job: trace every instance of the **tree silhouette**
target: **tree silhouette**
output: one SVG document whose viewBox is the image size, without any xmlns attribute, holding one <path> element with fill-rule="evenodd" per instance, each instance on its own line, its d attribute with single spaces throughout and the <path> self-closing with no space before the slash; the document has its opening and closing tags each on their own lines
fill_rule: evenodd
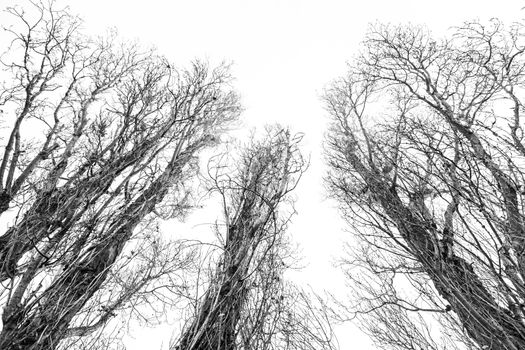
<svg viewBox="0 0 525 350">
<path fill-rule="evenodd" d="M 525 152 L 523 138 L 524 44 L 522 23 L 506 27 L 495 19 L 488 24 L 468 23 L 456 30 L 450 39 L 436 40 L 422 27 L 374 25 L 364 42 L 364 53 L 357 58 L 346 76 L 333 83 L 326 93 L 325 102 L 332 119 L 327 150 L 330 172 L 326 180 L 330 191 L 340 204 L 344 218 L 352 225 L 364 243 L 349 263 L 359 269 L 351 276 L 361 296 L 359 306 L 354 308 L 380 344 L 397 349 L 441 348 L 439 344 L 430 346 L 430 336 L 420 324 L 432 314 L 438 318 L 454 345 L 485 349 L 520 349 L 525 347 L 524 288 L 525 267 L 523 199 Z M 406 316 L 394 318 L 395 311 Z"/>
<path fill-rule="evenodd" d="M 215 157 L 210 168 L 211 189 L 218 193 L 223 202 L 225 235 L 215 269 L 205 292 L 200 299 L 194 315 L 187 324 L 180 338 L 173 348 L 178 350 L 217 349 L 227 350 L 234 349 L 335 349 L 327 317 L 321 312 L 315 315 L 313 298 L 284 280 L 283 273 L 288 265 L 289 253 L 285 232 L 293 212 L 290 195 L 306 168 L 306 164 L 298 148 L 301 135 L 292 136 L 289 131 L 278 127 L 267 128 L 266 137 L 259 141 L 252 141 L 233 162 L 226 161 L 228 153 Z M 233 168 L 227 167 L 227 163 L 234 163 Z"/>
<path fill-rule="evenodd" d="M 221 133 L 239 114 L 238 98 L 229 86 L 230 77 L 226 66 L 211 69 L 205 64 L 196 61 L 187 71 L 170 68 L 166 59 L 151 51 L 143 51 L 136 45 L 120 43 L 114 34 L 93 40 L 79 33 L 79 20 L 65 11 L 35 3 L 26 8 L 7 8 L 14 21 L 4 32 L 10 36 L 10 45 L 1 58 L 3 83 L 0 89 L 0 104 L 3 110 L 3 153 L 0 164 L 0 213 L 11 225 L 0 237 L 0 274 L 3 329 L 0 334 L 0 349 L 55 349 L 64 338 L 87 335 L 103 325 L 119 311 L 139 296 L 155 299 L 156 293 L 143 294 L 148 288 L 186 266 L 189 257 L 182 253 L 177 242 L 161 242 L 154 227 L 155 217 L 177 216 L 188 210 L 186 184 L 197 172 L 199 151 L 217 144 Z"/>
</svg>

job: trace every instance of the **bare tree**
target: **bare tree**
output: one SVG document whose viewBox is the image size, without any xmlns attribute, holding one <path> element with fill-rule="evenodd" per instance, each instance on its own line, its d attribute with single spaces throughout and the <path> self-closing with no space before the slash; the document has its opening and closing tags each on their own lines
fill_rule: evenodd
<svg viewBox="0 0 525 350">
<path fill-rule="evenodd" d="M 263 349 L 311 350 L 317 349 L 322 350 L 334 350 L 339 349 L 339 344 L 332 325 L 332 320 L 329 316 L 328 310 L 323 299 L 321 299 L 316 293 L 304 291 L 296 286 L 290 284 L 281 289 L 281 302 L 278 304 L 279 308 L 271 314 L 274 316 L 273 327 L 273 337 L 266 347 L 259 347 Z M 255 347 L 252 349 L 260 349 Z"/>
<path fill-rule="evenodd" d="M 333 83 L 325 95 L 326 106 L 332 118 L 327 149 L 330 171 L 327 181 L 330 192 L 340 203 L 343 215 L 363 240 L 365 249 L 358 251 L 351 263 L 365 270 L 375 280 L 364 287 L 365 308 L 357 311 L 371 314 L 373 324 L 391 325 L 380 334 L 392 332 L 383 344 L 391 348 L 437 348 L 429 341 L 412 346 L 408 343 L 395 345 L 391 340 L 404 332 L 420 339 L 430 339 L 421 328 L 416 333 L 402 316 L 392 323 L 393 314 L 386 311 L 372 312 L 384 307 L 424 315 L 434 314 L 454 339 L 463 338 L 464 346 L 485 349 L 525 349 L 524 284 L 525 271 L 524 182 L 525 149 L 523 143 L 522 96 L 525 88 L 523 26 L 520 22 L 507 27 L 495 20 L 487 24 L 469 23 L 456 29 L 450 39 L 435 40 L 423 27 L 373 26 L 364 42 L 364 53 L 356 59 L 347 75 Z"/>
<path fill-rule="evenodd" d="M 261 141 L 255 141 L 243 150 L 233 166 L 225 166 L 232 161 L 225 161 L 229 153 L 216 157 L 210 168 L 210 176 L 213 180 L 211 188 L 222 199 L 224 212 L 224 225 L 217 225 L 218 237 L 224 237 L 220 243 L 221 251 L 214 263 L 215 266 L 205 292 L 199 299 L 193 315 L 173 349 L 195 350 L 200 349 L 332 349 L 332 332 L 323 313 L 316 314 L 308 306 L 313 304 L 312 299 L 289 283 L 284 282 L 283 273 L 288 264 L 289 251 L 287 247 L 285 231 L 293 211 L 290 195 L 305 169 L 306 164 L 298 149 L 299 136 L 291 136 L 288 131 L 278 127 L 267 129 L 267 136 Z"/>
<path fill-rule="evenodd" d="M 205 64 L 196 61 L 189 70 L 177 70 L 164 58 L 151 51 L 144 51 L 135 45 L 120 43 L 114 34 L 95 39 L 84 37 L 79 31 L 80 21 L 68 12 L 34 2 L 25 8 L 7 8 L 14 21 L 4 32 L 11 37 L 8 49 L 0 58 L 2 81 L 0 95 L 3 129 L 3 153 L 0 162 L 0 214 L 10 226 L 0 237 L 0 298 L 3 309 L 0 349 L 55 349 L 63 339 L 87 335 L 100 328 L 120 310 L 132 308 L 135 303 L 153 298 L 173 298 L 177 293 L 173 279 L 190 259 L 177 242 L 162 242 L 154 227 L 155 217 L 177 216 L 189 209 L 188 196 L 185 186 L 197 171 L 197 155 L 200 150 L 217 144 L 221 133 L 239 115 L 238 97 L 231 91 L 227 66 L 211 69 Z"/>
</svg>

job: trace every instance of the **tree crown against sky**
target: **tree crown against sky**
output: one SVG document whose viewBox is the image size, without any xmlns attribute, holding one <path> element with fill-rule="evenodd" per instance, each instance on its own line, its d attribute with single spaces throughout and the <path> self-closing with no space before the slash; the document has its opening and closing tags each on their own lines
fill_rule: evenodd
<svg viewBox="0 0 525 350">
<path fill-rule="evenodd" d="M 176 276 L 189 262 L 178 242 L 161 242 L 154 225 L 155 217 L 176 217 L 188 209 L 186 184 L 198 171 L 198 152 L 218 143 L 221 134 L 238 116 L 240 110 L 237 95 L 232 91 L 227 67 L 209 68 L 205 63 L 195 62 L 188 70 L 179 70 L 155 52 L 143 50 L 137 45 L 123 43 L 114 35 L 93 39 L 84 36 L 78 31 L 79 20 L 67 12 L 39 3 L 31 3 L 26 8 L 16 7 L 6 9 L 16 22 L 5 30 L 11 41 L 2 59 L 3 84 L 0 94 L 4 120 L 3 151 L 0 167 L 0 212 L 13 222 L 0 238 L 0 250 L 3 312 L 0 342 L 2 348 L 23 349 L 56 348 L 62 339 L 89 334 L 107 322 L 118 310 L 134 304 L 158 301 L 168 303 L 178 294 Z M 161 287 L 145 294 L 158 281 Z M 131 243 L 141 249 L 124 250 Z"/>
<path fill-rule="evenodd" d="M 59 340 L 91 334 L 126 305 L 148 304 L 154 299 L 173 304 L 183 289 L 171 290 L 174 294 L 151 293 L 149 287 L 160 281 L 164 285 L 182 285 L 179 272 L 195 267 L 196 253 L 177 242 L 161 242 L 154 218 L 179 216 L 190 209 L 188 187 L 198 170 L 198 151 L 218 144 L 221 134 L 237 117 L 240 109 L 226 67 L 211 68 L 197 61 L 189 70 L 176 69 L 165 59 L 136 45 L 121 44 L 113 34 L 94 41 L 78 33 L 79 20 L 60 11 L 39 20 L 38 9 L 32 19 L 10 32 L 16 38 L 2 58 L 7 76 L 2 92 L 6 120 L 5 147 L 0 168 L 0 212 L 15 224 L 0 237 L 5 306 L 3 342 L 20 337 L 19 348 L 35 342 L 55 347 Z M 429 329 L 422 326 L 427 314 L 412 311 L 432 311 L 452 336 L 447 346 L 458 346 L 457 337 L 465 346 L 518 349 L 523 335 L 519 233 L 521 222 L 520 135 L 521 49 L 519 24 L 507 29 L 495 20 L 489 25 L 467 24 L 448 40 L 433 40 L 422 27 L 376 27 L 365 40 L 363 53 L 347 78 L 335 83 L 325 96 L 335 121 L 329 135 L 330 191 L 342 203 L 343 213 L 368 242 L 357 263 L 372 272 L 366 279 L 352 272 L 355 288 L 363 295 L 361 311 L 372 312 L 367 329 L 380 343 L 399 348 L 439 348 Z M 269 266 L 281 258 L 253 252 L 265 251 L 265 244 L 235 244 L 236 250 L 225 240 L 215 264 L 209 270 L 210 283 L 198 298 L 179 343 L 203 344 L 201 334 L 212 343 L 232 336 L 259 341 L 262 346 L 330 347 L 325 320 L 311 312 L 308 298 L 293 315 L 285 312 L 301 294 L 271 283 L 280 270 L 232 268 L 240 273 L 222 269 L 236 259 L 244 261 L 262 257 L 260 267 Z M 269 290 L 284 294 L 286 302 L 269 305 L 263 297 Z M 416 294 L 399 295 L 399 280 L 416 285 Z M 244 238 L 256 224 L 251 214 L 240 221 Z M 269 183 L 262 178 L 265 196 L 280 187 L 273 174 Z M 272 327 L 277 343 L 265 342 L 266 327 Z M 223 290 L 233 291 L 237 303 L 225 302 Z M 241 183 L 250 177 L 239 176 L 226 183 Z M 263 311 L 264 317 L 249 319 L 254 310 Z M 248 198 L 231 188 L 231 198 Z M 20 19 L 33 14 L 13 11 Z M 271 151 L 256 154 L 266 159 Z M 229 214 L 236 205 L 223 208 Z"/>
<path fill-rule="evenodd" d="M 226 162 L 228 154 L 216 155 L 208 165 L 209 190 L 222 198 L 225 225 L 217 224 L 217 260 L 201 260 L 201 248 L 195 241 L 172 239 L 158 229 L 160 220 L 180 218 L 192 209 L 192 198 L 203 195 L 193 184 L 200 169 L 199 154 L 221 143 L 221 137 L 237 120 L 241 109 L 226 64 L 213 68 L 197 60 L 183 71 L 155 52 L 121 40 L 113 33 L 95 39 L 82 35 L 79 19 L 54 5 L 30 1 L 23 7 L 6 8 L 14 22 L 4 30 L 10 44 L 1 58 L 2 78 L 0 101 L 4 119 L 3 152 L 0 164 L 0 216 L 11 224 L 0 237 L 0 296 L 2 311 L 1 349 L 85 349 L 105 347 L 119 348 L 119 335 L 105 329 L 118 316 L 140 318 L 147 324 L 161 321 L 169 309 L 190 303 L 195 311 L 188 318 L 181 312 L 179 322 L 189 321 L 173 345 L 177 349 L 275 349 L 285 345 L 293 349 L 334 348 L 329 322 L 323 313 L 314 313 L 313 301 L 304 292 L 283 280 L 287 250 L 284 233 L 294 209 L 280 213 L 307 167 L 298 147 L 301 138 L 278 126 L 268 129 L 262 139 L 240 148 L 237 162 Z M 203 295 L 191 289 L 205 286 Z"/>
<path fill-rule="evenodd" d="M 182 335 L 174 345 L 175 350 L 220 349 L 228 350 L 239 349 L 256 349 L 260 350 L 283 349 L 307 350 L 312 349 L 337 349 L 337 343 L 326 314 L 311 295 L 292 284 L 284 278 L 284 273 L 294 259 L 285 233 L 291 218 L 295 213 L 290 193 L 294 191 L 308 164 L 298 149 L 302 135 L 291 135 L 289 131 L 278 127 L 266 128 L 266 136 L 260 141 L 253 141 L 234 159 L 236 171 L 232 172 L 232 166 L 226 166 L 231 153 L 224 153 L 211 159 L 211 187 L 222 198 L 226 231 L 221 243 L 222 250 L 211 279 Z"/>
<path fill-rule="evenodd" d="M 339 202 L 344 216 L 364 242 L 347 263 L 359 267 L 348 275 L 361 296 L 361 304 L 354 309 L 364 326 L 378 343 L 393 349 L 440 348 L 440 340 L 434 340 L 425 322 L 429 313 L 434 313 L 441 324 L 449 347 L 462 346 L 486 349 L 521 349 L 525 342 L 524 289 L 525 232 L 523 211 L 525 150 L 523 143 L 524 44 L 522 23 L 507 26 L 495 20 L 485 24 L 474 22 L 458 27 L 449 39 L 437 40 L 423 27 L 379 25 L 372 27 L 363 44 L 363 54 L 356 58 L 347 75 L 333 83 L 325 95 L 326 107 L 333 119 L 327 142 L 330 172 L 327 178 L 328 189 Z"/>
</svg>

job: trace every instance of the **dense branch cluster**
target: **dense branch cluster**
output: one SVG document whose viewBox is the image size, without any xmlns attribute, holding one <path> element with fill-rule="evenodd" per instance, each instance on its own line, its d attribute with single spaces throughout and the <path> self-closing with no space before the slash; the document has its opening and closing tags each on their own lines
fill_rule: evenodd
<svg viewBox="0 0 525 350">
<path fill-rule="evenodd" d="M 255 142 L 245 149 L 236 163 L 237 172 L 231 173 L 231 167 L 225 167 L 227 154 L 215 158 L 212 162 L 223 166 L 213 165 L 212 189 L 218 192 L 223 200 L 226 232 L 217 268 L 196 310 L 195 314 L 175 348 L 192 350 L 217 349 L 225 350 L 246 349 L 335 349 L 333 337 L 328 320 L 321 315 L 316 315 L 308 307 L 312 302 L 305 293 L 284 282 L 282 276 L 287 264 L 287 245 L 284 233 L 292 213 L 286 215 L 284 206 L 305 169 L 305 163 L 298 149 L 299 136 L 293 136 L 286 130 L 278 128 L 269 128 L 267 137 L 261 142 Z"/>
<path fill-rule="evenodd" d="M 326 92 L 325 101 L 333 122 L 328 139 L 328 157 L 331 170 L 327 180 L 330 190 L 341 205 L 345 218 L 354 226 L 366 243 L 351 262 L 369 273 L 366 278 L 351 276 L 359 285 L 363 299 L 359 312 L 372 315 L 363 319 L 380 343 L 398 349 L 439 348 L 421 343 L 429 338 L 420 326 L 417 333 L 409 328 L 422 322 L 408 313 L 433 311 L 451 334 L 464 334 L 463 345 L 489 349 L 520 349 L 525 347 L 524 284 L 525 273 L 524 162 L 523 128 L 524 56 L 523 27 L 520 23 L 507 28 L 496 20 L 486 25 L 471 22 L 458 29 L 450 40 L 434 40 L 424 28 L 379 26 L 372 28 L 364 43 L 365 50 L 345 77 L 335 82 Z M 392 312 L 406 313 L 408 322 L 392 323 Z M 417 293 L 403 292 L 410 284 Z"/>
<path fill-rule="evenodd" d="M 154 324 L 175 309 L 183 311 L 177 321 L 181 328 L 170 347 L 175 350 L 334 349 L 338 347 L 323 300 L 285 280 L 293 257 L 286 232 L 294 212 L 292 194 L 308 165 L 299 149 L 301 137 L 280 126 L 268 127 L 261 138 L 253 137 L 248 145 L 210 156 L 207 175 L 200 174 L 200 153 L 221 144 L 221 137 L 239 117 L 241 107 L 226 64 L 213 68 L 197 60 L 187 69 L 178 69 L 154 51 L 120 41 L 114 32 L 99 38 L 84 37 L 80 30 L 81 21 L 64 10 L 28 0 L 27 6 L 6 9 L 12 23 L 4 27 L 9 46 L 0 56 L 0 222 L 7 228 L 0 233 L 0 298 L 1 314 L 0 348 L 13 350 L 119 348 L 108 326 L 120 315 Z M 475 22 L 457 28 L 450 39 L 434 39 L 423 27 L 373 25 L 348 73 L 325 90 L 324 101 L 332 120 L 326 141 L 328 191 L 338 202 L 344 217 L 361 240 L 345 264 L 355 304 L 338 309 L 337 318 L 355 317 L 381 348 L 395 349 L 473 349 L 518 350 L 525 348 L 525 155 L 522 96 L 525 92 L 525 27 L 518 23 L 507 27 L 495 20 L 485 25 Z M 201 190 L 220 202 L 221 218 L 214 226 L 217 240 L 205 246 L 201 242 L 170 237 L 160 229 L 160 220 L 181 218 L 192 209 L 192 199 Z"/>
<path fill-rule="evenodd" d="M 177 257 L 177 246 L 164 247 L 151 236 L 134 234 L 137 228 L 156 213 L 155 207 L 161 203 L 175 216 L 185 209 L 185 184 L 196 172 L 198 151 L 217 143 L 218 137 L 227 125 L 236 119 L 240 109 L 236 95 L 230 90 L 227 67 L 209 68 L 198 61 L 187 71 L 172 69 L 165 59 L 152 52 L 142 52 L 136 47 L 118 43 L 114 36 L 93 40 L 78 35 L 78 21 L 65 12 L 57 11 L 36 5 L 36 18 L 30 21 L 30 15 L 17 8 L 7 9 L 19 21 L 9 29 L 13 37 L 8 53 L 2 57 L 3 76 L 7 77 L 0 93 L 5 117 L 3 123 L 11 126 L 4 138 L 4 148 L 0 169 L 1 212 L 14 222 L 0 238 L 0 278 L 2 282 L 3 328 L 0 337 L 0 347 L 14 349 L 52 349 L 65 337 L 89 333 L 153 281 L 181 267 Z M 124 245 L 136 238 L 152 251 L 134 251 L 123 257 Z M 123 273 L 127 260 L 132 260 L 142 274 Z"/>
<path fill-rule="evenodd" d="M 1 349 L 72 349 L 119 348 L 120 329 L 131 317 L 150 324 L 161 321 L 170 310 L 188 310 L 188 300 L 195 302 L 190 318 L 181 312 L 178 322 L 186 324 L 173 345 L 174 349 L 334 349 L 333 334 L 325 313 L 315 313 L 315 299 L 282 278 L 289 258 L 285 231 L 293 213 L 290 194 L 307 167 L 298 147 L 301 138 L 280 127 L 269 128 L 263 138 L 241 149 L 235 162 L 230 162 L 226 154 L 213 157 L 208 169 L 209 192 L 218 193 L 223 206 L 225 224 L 216 226 L 220 250 L 207 262 L 196 240 L 173 239 L 159 228 L 161 219 L 182 218 L 191 208 L 195 195 L 200 152 L 220 144 L 222 134 L 237 120 L 241 109 L 226 65 L 211 68 L 203 62 L 194 62 L 188 70 L 177 69 L 159 54 L 119 40 L 115 34 L 93 39 L 80 34 L 80 21 L 67 12 L 29 0 L 26 6 L 6 9 L 13 22 L 4 29 L 11 42 L 0 58 L 0 102 L 3 128 L 0 164 L 0 216 L 8 228 L 0 234 L 0 304 L 2 308 Z M 192 291 L 205 280 L 205 294 Z"/>
</svg>

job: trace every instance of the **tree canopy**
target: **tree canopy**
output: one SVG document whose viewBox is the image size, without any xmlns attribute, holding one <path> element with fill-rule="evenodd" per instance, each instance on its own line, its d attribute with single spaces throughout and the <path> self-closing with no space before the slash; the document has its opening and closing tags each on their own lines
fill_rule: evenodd
<svg viewBox="0 0 525 350">
<path fill-rule="evenodd" d="M 160 322 L 170 309 L 177 309 L 182 331 L 174 336 L 173 349 L 335 349 L 332 331 L 325 313 L 316 313 L 316 304 L 310 295 L 283 278 L 289 252 L 285 231 L 294 212 L 291 195 L 307 166 L 299 149 L 301 137 L 280 126 L 268 127 L 264 135 L 230 153 L 216 148 L 224 142 L 223 134 L 237 121 L 242 109 L 226 63 L 215 67 L 196 60 L 186 69 L 180 68 L 158 53 L 121 40 L 114 32 L 96 39 L 82 34 L 81 21 L 66 10 L 58 10 L 53 2 L 45 4 L 30 1 L 23 7 L 6 8 L 12 22 L 4 30 L 10 44 L 0 58 L 0 102 L 2 118 L 0 174 L 0 216 L 10 226 L 0 234 L 0 304 L 3 310 L 0 349 L 70 349 L 119 348 L 121 343 L 108 327 L 117 316 L 141 319 L 145 324 Z M 194 208 L 194 199 L 211 193 L 223 203 L 215 229 L 217 242 L 201 244 L 195 240 L 173 238 L 159 228 L 162 220 L 182 218 Z M 203 174 L 200 154 L 208 149 L 208 174 Z M 204 245 L 217 248 L 209 259 L 203 256 Z"/>
<path fill-rule="evenodd" d="M 339 202 L 344 216 L 365 243 L 350 263 L 359 267 L 364 275 L 349 274 L 363 298 L 357 311 L 369 331 L 380 344 L 397 349 L 441 348 L 422 324 L 428 314 L 433 313 L 445 328 L 443 334 L 451 334 L 457 345 L 459 339 L 467 346 L 485 349 L 520 349 L 525 346 L 524 291 L 525 266 L 524 233 L 524 153 L 523 136 L 524 47 L 522 23 L 506 26 L 494 19 L 489 24 L 469 23 L 456 29 L 450 39 L 436 39 L 423 27 L 378 25 L 372 27 L 363 44 L 363 53 L 351 64 L 348 74 L 334 82 L 327 90 L 324 99 L 332 122 L 327 141 L 327 153 L 330 170 L 327 180 L 329 191 Z M 406 316 L 396 318 L 395 311 Z"/>
</svg>

